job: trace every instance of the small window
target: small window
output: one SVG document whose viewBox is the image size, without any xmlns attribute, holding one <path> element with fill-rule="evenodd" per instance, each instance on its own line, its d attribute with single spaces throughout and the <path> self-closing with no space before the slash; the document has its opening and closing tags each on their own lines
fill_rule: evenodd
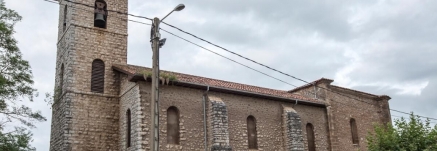
<svg viewBox="0 0 437 151">
<path fill-rule="evenodd" d="M 356 122 L 355 119 L 351 118 L 350 121 L 351 132 L 352 136 L 352 140 L 353 144 L 359 144 L 359 139 L 358 135 Z"/>
<path fill-rule="evenodd" d="M 67 3 L 64 8 L 63 21 L 63 30 L 65 33 L 67 21 L 67 12 L 68 14 L 67 9 Z"/>
<path fill-rule="evenodd" d="M 93 61 L 92 65 L 92 69 L 91 86 L 91 91 L 94 92 L 99 93 L 103 93 L 104 91 L 104 82 L 105 70 L 105 66 L 103 61 L 99 59 L 97 59 Z"/>
<path fill-rule="evenodd" d="M 64 66 L 62 63 L 61 68 L 59 75 L 59 92 L 57 93 L 62 94 L 63 90 L 63 84 L 64 78 L 63 80 L 64 72 Z"/>
<path fill-rule="evenodd" d="M 131 145 L 131 112 L 129 108 L 126 113 L 126 145 L 128 149 Z"/>
<path fill-rule="evenodd" d="M 107 5 L 105 1 L 103 0 L 96 0 L 95 3 L 94 20 L 94 27 L 105 28 L 106 28 L 107 18 L 108 13 L 107 12 Z"/>
<path fill-rule="evenodd" d="M 315 151 L 315 143 L 314 128 L 312 124 L 310 123 L 309 122 L 306 126 L 307 140 L 308 146 L 308 150 L 311 151 Z"/>
<path fill-rule="evenodd" d="M 255 117 L 251 116 L 248 116 L 247 119 L 247 129 L 248 141 L 249 149 L 258 149 L 257 144 L 257 134 L 256 125 L 256 121 Z"/>
<path fill-rule="evenodd" d="M 167 143 L 170 144 L 179 144 L 180 138 L 180 134 L 179 129 L 180 131 L 179 124 L 179 113 L 177 108 L 173 106 L 167 109 Z"/>
</svg>

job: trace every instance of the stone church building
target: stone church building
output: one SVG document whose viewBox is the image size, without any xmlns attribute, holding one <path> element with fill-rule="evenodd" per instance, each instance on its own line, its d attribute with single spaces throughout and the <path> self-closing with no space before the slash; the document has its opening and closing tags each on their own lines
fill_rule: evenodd
<svg viewBox="0 0 437 151">
<path fill-rule="evenodd" d="M 367 150 L 365 136 L 372 130 L 375 123 L 382 124 L 390 123 L 389 97 L 385 95 L 376 95 L 332 85 L 333 80 L 323 78 L 306 85 L 288 91 L 271 89 L 169 71 L 161 71 L 162 81 L 160 88 L 160 128 L 160 150 L 202 151 L 207 150 L 227 151 L 234 150 L 299 151 L 344 151 Z M 128 0 L 70 0 L 87 5 L 80 5 L 64 0 L 60 0 L 60 6 L 56 66 L 55 95 L 52 114 L 50 150 L 55 151 L 148 151 L 150 143 L 150 112 L 151 89 L 150 68 L 127 64 L 127 15 L 110 10 L 128 13 Z"/>
</svg>

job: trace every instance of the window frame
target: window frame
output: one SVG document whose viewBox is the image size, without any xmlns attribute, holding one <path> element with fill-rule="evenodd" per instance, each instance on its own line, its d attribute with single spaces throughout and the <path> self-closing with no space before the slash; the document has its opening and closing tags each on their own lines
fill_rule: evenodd
<svg viewBox="0 0 437 151">
<path fill-rule="evenodd" d="M 64 78 L 64 70 L 65 72 L 64 64 L 61 64 L 61 67 L 59 75 L 59 94 L 62 94 L 63 92 Z"/>
<path fill-rule="evenodd" d="M 180 145 L 180 113 L 178 108 L 174 106 L 170 106 L 167 110 L 167 144 Z M 175 115 L 170 115 L 173 114 Z M 175 119 L 172 119 L 173 118 Z M 175 121 L 172 121 L 173 120 Z"/>
<path fill-rule="evenodd" d="M 131 146 L 131 131 L 132 129 L 131 125 L 132 127 L 131 122 L 131 110 L 129 109 L 127 109 L 126 114 L 126 148 L 132 147 Z"/>
<path fill-rule="evenodd" d="M 248 149 L 258 149 L 258 145 L 257 128 L 256 124 L 257 122 L 255 117 L 251 115 L 249 115 L 246 119 L 247 129 L 247 133 Z"/>
<path fill-rule="evenodd" d="M 315 136 L 314 127 L 312 123 L 307 123 L 306 126 L 307 141 L 308 151 L 316 151 L 315 138 Z"/>
<path fill-rule="evenodd" d="M 105 64 L 103 60 L 99 59 L 94 59 L 92 63 L 91 72 L 91 78 L 90 82 L 91 86 L 91 92 L 98 93 L 104 93 L 105 81 Z"/>
<path fill-rule="evenodd" d="M 358 130 L 356 123 L 356 120 L 353 118 L 351 118 L 350 121 L 351 134 L 352 138 L 352 144 L 357 145 L 359 145 L 359 141 L 360 143 L 359 139 Z"/>
</svg>

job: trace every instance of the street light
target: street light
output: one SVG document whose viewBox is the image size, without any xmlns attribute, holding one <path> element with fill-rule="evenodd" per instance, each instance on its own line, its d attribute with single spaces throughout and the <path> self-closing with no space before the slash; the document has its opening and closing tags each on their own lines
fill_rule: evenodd
<svg viewBox="0 0 437 151">
<path fill-rule="evenodd" d="M 149 141 L 151 145 L 150 148 L 152 151 L 159 151 L 159 96 L 159 48 L 163 46 L 165 42 L 165 39 L 160 40 L 159 25 L 162 20 L 163 20 L 173 12 L 182 10 L 186 7 L 182 4 L 179 4 L 168 14 L 160 21 L 159 18 L 155 17 L 153 21 L 153 24 L 151 34 L 152 48 L 153 52 L 152 75 L 152 79 L 151 104 L 151 130 L 150 139 Z"/>
<path fill-rule="evenodd" d="M 180 4 L 178 5 L 168 14 L 161 20 L 161 22 L 168 16 L 173 12 L 176 11 L 180 11 L 184 9 L 185 7 L 185 5 L 184 4 Z"/>
</svg>

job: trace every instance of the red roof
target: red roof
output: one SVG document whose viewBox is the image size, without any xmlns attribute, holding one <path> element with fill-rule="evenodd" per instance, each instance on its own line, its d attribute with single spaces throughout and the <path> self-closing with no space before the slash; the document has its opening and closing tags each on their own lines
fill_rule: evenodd
<svg viewBox="0 0 437 151">
<path fill-rule="evenodd" d="M 172 74 L 176 76 L 177 81 L 192 83 L 218 87 L 224 88 L 237 91 L 242 91 L 261 94 L 269 95 L 278 97 L 291 99 L 295 100 L 311 102 L 320 104 L 324 104 L 324 102 L 319 100 L 305 97 L 300 95 L 289 93 L 286 91 L 266 88 L 249 85 L 220 80 L 203 77 L 196 76 L 192 75 L 161 70 L 161 72 L 166 72 Z M 130 76 L 131 78 L 136 75 L 141 75 L 145 72 L 151 72 L 151 68 L 144 67 L 132 65 L 126 65 L 114 64 L 113 69 L 126 74 Z"/>
</svg>

